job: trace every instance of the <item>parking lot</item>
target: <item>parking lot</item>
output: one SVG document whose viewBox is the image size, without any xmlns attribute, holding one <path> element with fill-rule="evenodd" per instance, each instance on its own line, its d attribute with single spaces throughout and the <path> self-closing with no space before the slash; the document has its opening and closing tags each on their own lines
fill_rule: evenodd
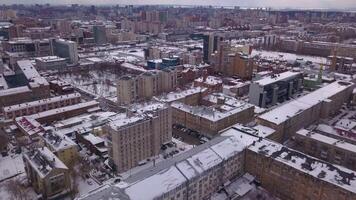
<svg viewBox="0 0 356 200">
<path fill-rule="evenodd" d="M 178 124 L 174 124 L 173 127 L 173 137 L 188 144 L 193 145 L 199 145 L 205 143 L 209 139 L 203 136 L 198 132 L 190 129 Z"/>
</svg>

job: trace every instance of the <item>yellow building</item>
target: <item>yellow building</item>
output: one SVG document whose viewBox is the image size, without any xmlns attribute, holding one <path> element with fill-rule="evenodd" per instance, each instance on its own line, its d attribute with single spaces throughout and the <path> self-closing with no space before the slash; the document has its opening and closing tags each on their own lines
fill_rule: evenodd
<svg viewBox="0 0 356 200">
<path fill-rule="evenodd" d="M 62 198 L 66 195 L 71 191 L 71 180 L 69 170 L 65 164 L 46 147 L 31 150 L 23 155 L 23 159 L 27 176 L 29 182 L 37 193 L 41 194 L 44 199 L 57 199 Z"/>
<path fill-rule="evenodd" d="M 45 132 L 42 136 L 42 137 L 47 148 L 49 148 L 66 166 L 70 167 L 74 165 L 78 157 L 78 145 L 73 141 L 71 139 L 64 135 L 60 135 L 59 133 L 52 131 L 54 130 L 50 130 Z"/>
</svg>

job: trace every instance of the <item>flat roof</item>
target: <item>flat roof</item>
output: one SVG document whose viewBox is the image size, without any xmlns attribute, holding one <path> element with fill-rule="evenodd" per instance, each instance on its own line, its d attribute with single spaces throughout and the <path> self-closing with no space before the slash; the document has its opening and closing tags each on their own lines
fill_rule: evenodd
<svg viewBox="0 0 356 200">
<path fill-rule="evenodd" d="M 235 114 L 245 110 L 254 106 L 245 102 L 235 107 L 233 107 L 225 106 L 219 107 L 225 111 L 220 111 L 212 107 L 202 106 L 192 106 L 179 102 L 173 102 L 171 106 L 174 108 L 203 118 L 215 122 Z M 226 110 L 223 109 L 228 109 Z"/>
<path fill-rule="evenodd" d="M 307 109 L 337 94 L 342 91 L 346 90 L 348 88 L 353 86 L 353 83 L 349 82 L 341 81 L 337 81 L 308 94 L 274 109 L 266 113 L 259 116 L 258 118 L 271 122 L 278 125 L 295 116 Z"/>
<path fill-rule="evenodd" d="M 22 86 L 20 87 L 13 88 L 2 90 L 0 90 L 0 97 L 5 96 L 13 95 L 21 93 L 31 92 L 30 88 L 27 86 Z"/>
<path fill-rule="evenodd" d="M 279 74 L 274 74 L 270 76 L 264 77 L 261 79 L 253 82 L 253 83 L 258 84 L 262 86 L 264 86 L 275 83 L 275 82 L 282 81 L 284 80 L 293 78 L 301 74 L 302 73 L 298 72 L 287 71 Z"/>
<path fill-rule="evenodd" d="M 262 139 L 249 146 L 249 150 L 262 155 L 266 157 L 269 157 L 274 160 L 280 162 L 293 168 L 301 172 L 309 175 L 315 177 L 315 178 L 329 183 L 336 186 L 344 189 L 353 193 L 356 193 L 356 172 L 348 169 L 341 166 L 335 165 L 329 163 L 310 156 L 295 150 L 286 147 L 276 142 L 265 139 Z"/>
<path fill-rule="evenodd" d="M 99 188 L 80 198 L 90 200 L 98 199 L 104 196 L 121 199 L 135 199 L 139 200 L 150 199 L 160 196 L 178 187 L 187 181 L 196 177 L 215 166 L 221 164 L 225 160 L 241 152 L 259 138 L 244 133 L 237 130 L 228 130 L 220 136 L 203 144 L 189 150 L 172 158 L 159 162 L 155 165 L 134 174 L 117 184 L 104 186 Z"/>
<path fill-rule="evenodd" d="M 356 145 L 340 140 L 330 137 L 324 135 L 311 131 L 304 129 L 302 129 L 298 131 L 297 130 L 296 134 L 299 135 L 310 138 L 317 141 L 330 145 L 337 147 L 346 151 L 356 153 Z"/>
<path fill-rule="evenodd" d="M 35 101 L 18 104 L 4 107 L 3 110 L 6 112 L 10 112 L 18 110 L 22 110 L 22 109 L 41 105 L 48 104 L 55 102 L 62 101 L 75 98 L 81 97 L 80 93 L 74 93 L 70 94 L 57 96 L 51 98 L 43 99 Z"/>
</svg>

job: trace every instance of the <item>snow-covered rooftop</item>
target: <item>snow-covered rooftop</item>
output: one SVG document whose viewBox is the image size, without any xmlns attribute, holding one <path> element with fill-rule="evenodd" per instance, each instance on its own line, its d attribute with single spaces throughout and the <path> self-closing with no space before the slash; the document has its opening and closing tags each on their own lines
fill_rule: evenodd
<svg viewBox="0 0 356 200">
<path fill-rule="evenodd" d="M 289 166 L 299 171 L 314 177 L 320 180 L 328 182 L 338 187 L 340 187 L 351 192 L 356 193 L 356 172 L 337 165 L 333 165 L 302 153 L 288 148 L 280 144 L 266 139 L 263 139 L 258 141 L 251 145 L 248 149 L 252 151 L 270 158 Z"/>
<path fill-rule="evenodd" d="M 338 148 L 342 149 L 346 151 L 350 151 L 356 153 L 356 145 L 340 140 L 330 137 L 324 135 L 311 131 L 304 129 L 302 129 L 298 131 L 297 130 L 296 134 L 301 136 L 308 137 L 312 139 L 320 142 L 323 143 L 334 146 Z"/>
<path fill-rule="evenodd" d="M 208 76 L 206 77 L 200 77 L 194 80 L 195 82 L 199 82 L 204 83 L 210 85 L 215 85 L 222 84 L 222 79 L 214 76 Z"/>
<path fill-rule="evenodd" d="M 66 136 L 61 134 L 57 132 L 51 128 L 47 129 L 49 128 L 47 127 L 44 128 L 48 130 L 46 131 L 42 134 L 42 138 L 45 140 L 46 144 L 52 148 L 53 150 L 57 152 L 68 148 L 75 147 L 78 145 L 72 140 Z"/>
<path fill-rule="evenodd" d="M 11 88 L 3 90 L 0 90 L 0 98 L 1 96 L 5 96 L 12 95 L 22 93 L 31 92 L 30 88 L 27 86 L 20 86 L 22 87 Z"/>
<path fill-rule="evenodd" d="M 169 103 L 183 99 L 188 96 L 195 95 L 193 94 L 198 94 L 207 90 L 207 88 L 201 87 L 193 87 L 185 90 L 172 92 L 171 92 L 167 94 L 156 97 L 157 100 L 163 102 Z"/>
<path fill-rule="evenodd" d="M 223 132 L 224 135 L 213 139 L 208 142 L 198 146 L 174 157 L 160 162 L 155 165 L 136 173 L 119 183 L 112 185 L 107 185 L 97 189 L 79 199 L 84 199 L 88 200 L 99 199 L 102 197 L 106 197 L 114 199 L 119 199 L 150 200 L 160 196 L 173 190 L 183 184 L 215 166 L 220 165 L 225 160 L 240 153 L 259 138 L 244 133 L 237 130 Z"/>
<path fill-rule="evenodd" d="M 76 104 L 60 108 L 50 110 L 41 112 L 39 113 L 34 114 L 29 116 L 30 118 L 37 119 L 44 118 L 49 116 L 58 114 L 68 112 L 73 110 L 77 110 L 82 109 L 88 107 L 88 108 L 91 107 L 98 106 L 99 104 L 97 101 L 93 100 L 94 101 L 90 101 Z"/>
<path fill-rule="evenodd" d="M 192 106 L 179 102 L 173 102 L 171 106 L 176 109 L 204 118 L 211 121 L 218 121 L 225 118 L 245 110 L 250 108 L 253 106 L 252 105 L 245 102 L 241 103 L 238 107 L 227 106 L 221 107 L 219 108 L 224 111 L 220 111 L 216 109 L 216 108 L 204 106 Z"/>
<path fill-rule="evenodd" d="M 142 103 L 138 104 L 135 104 L 131 105 L 129 109 L 133 112 L 138 114 L 142 114 L 154 112 L 158 110 L 164 109 L 167 108 L 167 105 L 165 104 L 164 103 L 151 101 L 151 102 Z"/>
<path fill-rule="evenodd" d="M 348 88 L 353 86 L 353 83 L 349 82 L 340 81 L 336 81 L 328 85 L 297 99 L 287 103 L 268 112 L 259 116 L 259 118 L 264 120 L 269 121 L 275 124 L 280 124 L 304 111 L 305 110 L 331 97 Z"/>
<path fill-rule="evenodd" d="M 9 106 L 3 108 L 5 112 L 10 112 L 18 110 L 20 110 L 32 107 L 44 105 L 56 102 L 69 100 L 72 99 L 76 98 L 80 98 L 82 96 L 78 93 L 73 93 L 71 94 L 63 95 L 45 99 L 43 99 L 35 101 L 23 103 L 15 105 Z"/>
<path fill-rule="evenodd" d="M 41 147 L 43 148 L 39 148 L 32 150 L 31 150 L 25 154 L 24 155 L 24 156 L 29 162 L 34 169 L 38 172 L 39 176 L 44 177 L 48 175 L 53 169 L 68 169 L 66 165 L 55 155 L 46 147 Z"/>
<path fill-rule="evenodd" d="M 240 124 L 237 124 L 232 127 L 233 128 L 240 131 L 245 133 L 248 134 L 258 137 L 266 138 L 267 137 L 274 133 L 275 131 L 274 129 L 261 125 L 257 125 L 253 127 L 247 127 Z"/>
<path fill-rule="evenodd" d="M 270 76 L 262 78 L 262 79 L 253 82 L 256 84 L 260 84 L 258 85 L 264 86 L 275 83 L 279 81 L 281 81 L 291 79 L 297 76 L 302 75 L 300 74 L 302 73 L 298 72 L 287 71 L 279 74 L 274 74 Z"/>
</svg>

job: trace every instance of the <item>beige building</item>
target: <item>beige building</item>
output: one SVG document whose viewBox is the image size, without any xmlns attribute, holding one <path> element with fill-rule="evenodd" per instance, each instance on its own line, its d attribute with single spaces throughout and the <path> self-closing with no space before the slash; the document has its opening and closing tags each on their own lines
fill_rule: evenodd
<svg viewBox="0 0 356 200">
<path fill-rule="evenodd" d="M 278 143 L 264 139 L 260 139 L 252 144 L 247 150 L 246 155 L 246 163 L 245 168 L 247 172 L 255 176 L 257 180 L 261 183 L 261 186 L 278 198 L 286 200 L 303 200 L 307 199 L 320 200 L 356 200 L 356 172 L 339 166 L 328 163 L 286 147 Z"/>
<path fill-rule="evenodd" d="M 252 78 L 253 70 L 253 62 L 251 58 L 247 55 L 242 53 L 237 53 L 233 54 L 233 62 L 231 63 L 232 73 L 228 74 L 231 75 L 236 75 L 240 78 L 244 79 L 248 79 L 248 80 Z"/>
<path fill-rule="evenodd" d="M 69 106 L 75 104 L 80 103 L 81 99 L 81 95 L 78 93 L 73 93 L 71 94 L 65 95 L 48 98 L 35 101 L 28 102 L 4 107 L 2 108 L 5 119 L 13 119 L 17 117 L 28 115 L 30 115 L 41 112 L 45 111 L 62 107 Z"/>
<path fill-rule="evenodd" d="M 193 87 L 188 89 L 179 91 L 171 92 L 167 94 L 162 95 L 158 97 L 155 97 L 156 100 L 162 102 L 170 104 L 177 101 L 188 105 L 198 105 L 201 101 L 202 98 L 208 94 L 208 92 L 207 88 L 201 87 Z"/>
<path fill-rule="evenodd" d="M 120 77 L 117 83 L 117 100 L 118 104 L 123 105 L 127 105 L 131 103 L 136 99 L 137 99 L 137 92 L 136 87 L 137 83 L 136 82 L 136 78 L 132 76 L 124 76 Z"/>
<path fill-rule="evenodd" d="M 340 140 L 329 137 L 312 131 L 309 131 L 305 129 L 300 129 L 302 130 L 297 131 L 295 135 L 295 145 L 292 147 L 307 154 L 318 158 L 326 161 L 332 163 L 344 166 L 352 170 L 356 170 L 356 145 Z"/>
<path fill-rule="evenodd" d="M 328 85 L 295 100 L 278 107 L 264 114 L 260 115 L 257 119 L 258 123 L 276 130 L 274 137 L 276 141 L 281 142 L 286 140 L 292 136 L 296 131 L 313 123 L 320 119 L 325 118 L 336 113 L 344 103 L 350 101 L 351 95 L 354 87 L 354 83 L 342 81 L 337 81 Z"/>
<path fill-rule="evenodd" d="M 51 150 L 65 165 L 69 167 L 73 166 L 76 162 L 78 158 L 78 145 L 72 140 L 66 136 L 56 132 L 52 129 L 46 131 L 42 134 L 42 138 L 47 148 Z"/>
<path fill-rule="evenodd" d="M 160 199 L 169 200 L 173 199 L 178 200 L 190 200 L 211 199 L 213 193 L 222 188 L 224 184 L 228 183 L 243 175 L 245 170 L 245 156 L 246 148 L 259 138 L 241 132 L 234 129 L 228 129 L 221 136 L 172 158 L 163 161 L 149 167 L 123 180 L 119 184 L 111 185 L 107 185 L 103 189 L 99 189 L 78 199 L 84 200 L 94 200 L 102 198 L 103 196 L 114 199 L 144 199 L 149 200 Z"/>
<path fill-rule="evenodd" d="M 66 165 L 47 148 L 43 147 L 44 148 L 35 149 L 31 150 L 23 155 L 24 164 L 27 177 L 30 183 L 34 189 L 37 193 L 41 194 L 44 199 L 55 199 L 62 198 L 71 191 L 71 180 L 70 176 L 69 171 Z"/>
<path fill-rule="evenodd" d="M 171 104 L 172 108 L 173 124 L 179 124 L 191 129 L 195 130 L 209 137 L 213 137 L 217 135 L 219 131 L 224 129 L 237 123 L 247 123 L 253 120 L 254 110 L 254 106 L 248 103 L 240 101 L 232 97 L 229 97 L 218 93 L 218 94 L 209 95 L 204 98 L 205 105 L 193 106 L 187 105 L 183 103 L 177 102 Z"/>
<path fill-rule="evenodd" d="M 151 104 L 148 104 L 142 107 L 136 106 L 129 111 L 127 116 L 115 120 L 104 126 L 104 131 L 112 137 L 110 155 L 117 167 L 117 172 L 124 172 L 136 166 L 150 158 L 159 154 L 162 144 L 170 142 L 172 135 L 172 120 L 170 107 L 160 103 L 155 103 Z"/>
<path fill-rule="evenodd" d="M 30 60 L 23 60 L 16 62 L 19 69 L 16 75 L 24 78 L 22 78 L 26 83 L 27 85 L 10 88 L 5 79 L 3 74 L 0 75 L 0 84 L 1 84 L 0 88 L 2 89 L 0 93 L 0 107 L 8 106 L 16 104 L 20 104 L 25 102 L 32 101 L 40 99 L 49 98 L 50 96 L 50 89 L 49 84 L 46 79 L 41 76 L 32 64 Z"/>
<path fill-rule="evenodd" d="M 145 72 L 135 77 L 131 76 L 124 76 L 119 79 L 117 85 L 117 91 L 118 97 L 117 101 L 119 105 L 127 105 L 136 101 L 141 100 L 150 100 L 153 96 L 158 95 L 164 92 L 169 92 L 173 90 L 177 87 L 177 72 L 174 70 L 165 69 L 163 70 L 159 70 L 155 71 Z"/>
</svg>

